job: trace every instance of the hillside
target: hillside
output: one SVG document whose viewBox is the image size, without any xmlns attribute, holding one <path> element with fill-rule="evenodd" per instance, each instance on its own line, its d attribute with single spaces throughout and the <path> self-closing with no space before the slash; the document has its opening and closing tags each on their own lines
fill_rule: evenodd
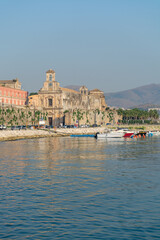
<svg viewBox="0 0 160 240">
<path fill-rule="evenodd" d="M 135 107 L 139 105 L 160 105 L 160 84 L 149 84 L 151 85 L 147 85 L 132 89 L 118 92 L 114 93 L 105 93 L 106 103 L 107 101 L 108 106 L 113 106 L 117 107 L 130 108 Z"/>
</svg>

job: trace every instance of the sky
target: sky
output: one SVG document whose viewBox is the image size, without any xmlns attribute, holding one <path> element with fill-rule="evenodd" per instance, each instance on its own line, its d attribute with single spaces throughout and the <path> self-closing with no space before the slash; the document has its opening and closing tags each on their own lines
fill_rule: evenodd
<svg viewBox="0 0 160 240">
<path fill-rule="evenodd" d="M 56 81 L 60 82 L 60 86 L 75 85 L 84 85 L 91 89 L 98 88 L 106 92 L 116 92 L 154 83 L 160 84 L 160 0 L 25 0 L 0 0 L 0 80 L 11 80 L 17 78 L 22 83 L 23 89 L 32 92 L 38 91 L 42 87 L 46 77 L 46 71 L 50 69 L 54 69 L 56 73 Z"/>
</svg>

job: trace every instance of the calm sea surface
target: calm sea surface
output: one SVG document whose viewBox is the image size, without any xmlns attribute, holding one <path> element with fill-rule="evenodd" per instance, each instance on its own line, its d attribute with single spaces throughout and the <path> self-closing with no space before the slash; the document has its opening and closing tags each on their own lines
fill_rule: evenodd
<svg viewBox="0 0 160 240">
<path fill-rule="evenodd" d="M 112 239 L 135 240 L 146 239 L 160 239 L 160 138 L 153 137 L 144 139 L 133 139 L 97 140 L 93 138 L 64 138 L 59 138 L 24 140 L 0 143 L 0 239 L 32 239 Z"/>
</svg>

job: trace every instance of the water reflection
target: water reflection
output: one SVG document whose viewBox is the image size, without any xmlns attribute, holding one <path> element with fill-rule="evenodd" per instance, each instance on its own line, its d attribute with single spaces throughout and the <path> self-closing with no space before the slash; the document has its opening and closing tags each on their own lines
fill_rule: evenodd
<svg viewBox="0 0 160 240">
<path fill-rule="evenodd" d="M 2 230 L 0 234 L 0 239 L 54 239 L 58 238 L 65 239 L 77 239 L 77 235 L 80 239 L 119 239 L 119 233 L 122 239 L 137 239 L 153 239 L 156 235 L 158 239 L 160 209 L 159 208 L 160 191 L 159 182 L 160 160 L 160 139 L 156 138 L 136 139 L 113 139 L 97 140 L 93 138 L 68 138 L 53 138 L 26 140 L 7 142 L 0 142 L 0 190 L 1 194 L 0 211 L 0 223 Z"/>
<path fill-rule="evenodd" d="M 31 165 L 40 168 L 57 171 L 61 171 L 61 168 L 71 167 L 72 168 L 79 168 L 91 167 L 93 171 L 97 166 L 99 171 L 103 171 L 104 161 L 108 160 L 134 160 L 144 158 L 148 159 L 150 155 L 154 154 L 159 152 L 159 139 L 152 138 L 148 139 L 105 139 L 97 140 L 93 138 L 72 138 L 68 137 L 66 138 L 51 138 L 41 139 L 25 140 L 1 143 L 1 156 L 0 154 L 1 161 L 1 165 L 0 169 L 5 167 L 8 171 L 2 173 L 3 176 L 9 172 L 15 174 L 22 174 Z"/>
</svg>

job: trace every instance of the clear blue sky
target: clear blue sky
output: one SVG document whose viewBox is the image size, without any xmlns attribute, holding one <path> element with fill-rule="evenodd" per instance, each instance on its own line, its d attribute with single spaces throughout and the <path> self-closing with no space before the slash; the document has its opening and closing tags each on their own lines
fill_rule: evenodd
<svg viewBox="0 0 160 240">
<path fill-rule="evenodd" d="M 24 89 L 30 91 L 38 91 L 42 86 L 45 79 L 45 72 L 52 67 L 56 72 L 56 80 L 59 81 L 61 86 L 72 85 L 86 85 L 89 89 L 98 88 L 106 92 L 113 92 L 132 88 L 152 83 L 160 83 L 160 0 L 25 0 L 0 0 L 0 80 L 9 80 L 17 77 L 22 83 Z"/>
</svg>

